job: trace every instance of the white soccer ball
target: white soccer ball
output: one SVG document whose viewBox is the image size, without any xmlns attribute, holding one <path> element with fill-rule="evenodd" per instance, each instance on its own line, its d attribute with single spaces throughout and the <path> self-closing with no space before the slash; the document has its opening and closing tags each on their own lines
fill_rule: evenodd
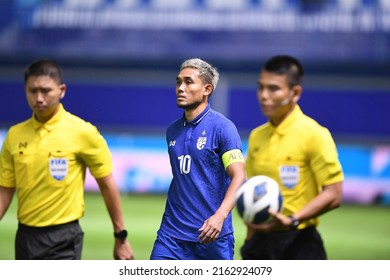
<svg viewBox="0 0 390 280">
<path fill-rule="evenodd" d="M 251 178 L 244 182 L 236 192 L 236 208 L 241 218 L 246 222 L 258 224 L 269 221 L 271 217 L 267 210 L 271 209 L 277 212 L 281 211 L 283 202 L 283 198 L 278 184 L 275 180 L 267 176 L 259 175 Z"/>
</svg>

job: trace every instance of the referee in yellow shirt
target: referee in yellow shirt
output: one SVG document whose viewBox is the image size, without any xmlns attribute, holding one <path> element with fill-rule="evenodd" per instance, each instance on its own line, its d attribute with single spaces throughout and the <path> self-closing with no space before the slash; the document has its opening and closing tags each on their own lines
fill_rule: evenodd
<svg viewBox="0 0 390 280">
<path fill-rule="evenodd" d="M 95 126 L 66 111 L 61 104 L 61 99 L 65 96 L 66 86 L 62 81 L 62 70 L 55 61 L 43 59 L 34 62 L 25 69 L 24 76 L 27 101 L 33 112 L 31 118 L 10 128 L 5 139 L 0 155 L 0 219 L 4 216 L 16 191 L 18 206 L 18 228 L 15 241 L 15 259 L 81 259 L 83 240 L 83 232 L 78 221 L 84 215 L 84 183 L 87 167 L 96 179 L 111 219 L 115 238 L 114 259 L 133 259 L 133 250 L 127 238 L 122 212 L 119 191 L 112 175 L 113 166 L 110 152 L 104 139 Z"/>
<path fill-rule="evenodd" d="M 300 63 L 295 57 L 283 55 L 273 57 L 266 62 L 259 76 L 257 96 L 262 111 L 269 121 L 251 131 L 248 141 L 248 150 L 246 162 L 247 176 L 266 175 L 274 179 L 279 183 L 284 200 L 282 213 L 272 213 L 274 217 L 270 222 L 258 225 L 248 224 L 246 240 L 241 250 L 242 259 L 274 259 L 279 260 L 294 259 L 298 260 L 321 259 L 327 258 L 325 249 L 320 235 L 316 228 L 319 216 L 339 206 L 342 199 L 342 183 L 344 179 L 341 165 L 339 161 L 336 146 L 328 129 L 320 125 L 313 119 L 305 115 L 297 104 L 302 94 L 303 69 Z"/>
</svg>

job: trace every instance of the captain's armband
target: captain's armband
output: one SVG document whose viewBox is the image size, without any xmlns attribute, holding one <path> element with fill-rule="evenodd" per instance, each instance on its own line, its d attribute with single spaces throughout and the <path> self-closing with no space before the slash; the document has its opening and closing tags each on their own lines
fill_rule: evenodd
<svg viewBox="0 0 390 280">
<path fill-rule="evenodd" d="M 244 158 L 242 153 L 241 150 L 237 149 L 233 149 L 224 153 L 222 156 L 222 161 L 224 165 L 225 169 L 230 165 L 233 163 L 240 162 L 244 163 Z"/>
</svg>

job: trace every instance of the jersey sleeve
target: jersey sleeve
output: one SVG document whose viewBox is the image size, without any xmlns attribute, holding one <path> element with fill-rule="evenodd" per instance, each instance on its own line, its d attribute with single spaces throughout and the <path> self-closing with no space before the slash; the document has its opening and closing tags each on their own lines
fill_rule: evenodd
<svg viewBox="0 0 390 280">
<path fill-rule="evenodd" d="M 15 175 L 13 162 L 9 147 L 8 146 L 9 140 L 9 136 L 10 132 L 8 132 L 8 133 L 3 144 L 0 154 L 0 185 L 4 187 L 15 187 L 16 183 L 15 182 Z"/>
<path fill-rule="evenodd" d="M 311 149 L 311 160 L 310 164 L 313 171 L 315 175 L 317 182 L 322 186 L 324 186 L 338 182 L 343 181 L 344 178 L 341 164 L 338 157 L 337 147 L 328 129 L 323 127 L 322 126 L 318 133 L 312 135 L 317 138 L 311 143 L 316 143 L 316 145 L 310 145 Z"/>
<path fill-rule="evenodd" d="M 90 172 L 95 178 L 99 178 L 104 177 L 112 173 L 113 169 L 112 156 L 106 141 L 97 129 L 96 127 L 90 124 L 83 132 L 81 146 L 81 155 L 82 159 L 86 164 Z"/>
<path fill-rule="evenodd" d="M 242 151 L 242 145 L 241 138 L 235 125 L 230 121 L 226 121 L 224 125 L 221 125 L 220 130 L 220 140 L 219 138 L 221 156 L 227 152 L 233 150 L 237 149 L 241 151 Z"/>
</svg>

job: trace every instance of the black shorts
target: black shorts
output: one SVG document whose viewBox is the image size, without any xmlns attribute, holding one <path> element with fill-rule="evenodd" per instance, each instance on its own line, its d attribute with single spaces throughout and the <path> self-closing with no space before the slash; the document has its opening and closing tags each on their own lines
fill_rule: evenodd
<svg viewBox="0 0 390 280">
<path fill-rule="evenodd" d="M 268 233 L 257 233 L 249 240 L 245 240 L 245 242 L 241 249 L 241 255 L 244 260 L 323 260 L 327 259 L 326 252 L 320 235 L 315 227 L 309 227 L 302 230 L 297 230 L 284 232 Z"/>
<path fill-rule="evenodd" d="M 59 225 L 44 227 L 31 227 L 19 223 L 15 241 L 15 259 L 18 260 L 81 260 L 81 255 L 83 240 L 83 233 L 77 220 L 69 223 Z"/>
</svg>

